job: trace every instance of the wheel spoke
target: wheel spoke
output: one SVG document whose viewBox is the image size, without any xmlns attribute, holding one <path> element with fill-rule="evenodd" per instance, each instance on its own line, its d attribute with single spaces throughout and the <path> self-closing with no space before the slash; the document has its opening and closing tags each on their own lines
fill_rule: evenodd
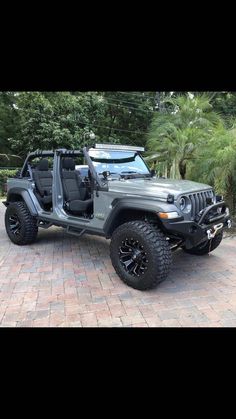
<svg viewBox="0 0 236 419">
<path fill-rule="evenodd" d="M 12 229 L 16 228 L 18 225 L 18 223 L 16 222 L 13 223 L 13 222 L 10 224 Z"/>
<path fill-rule="evenodd" d="M 123 262 L 127 270 L 128 268 L 129 270 L 129 266 L 133 263 L 135 262 L 131 259 L 128 260 Z"/>
<path fill-rule="evenodd" d="M 132 272 L 136 275 L 138 275 L 137 269 L 139 266 L 139 265 L 137 262 L 133 268 L 132 268 L 131 272 Z"/>
<path fill-rule="evenodd" d="M 130 275 L 135 276 L 140 276 L 140 274 L 144 274 L 147 269 L 147 260 L 145 251 L 143 245 L 139 241 L 132 238 L 125 238 L 120 247 L 119 248 L 119 257 L 120 261 L 124 268 Z"/>
<path fill-rule="evenodd" d="M 124 262 L 132 259 L 131 255 L 120 255 L 120 259 Z"/>
<path fill-rule="evenodd" d="M 121 255 L 122 253 L 122 256 L 125 255 L 123 256 L 128 255 L 132 254 L 132 251 L 123 251 L 121 248 L 120 250 Z"/>
<path fill-rule="evenodd" d="M 19 235 L 21 227 L 21 224 L 19 219 L 17 215 L 14 214 L 9 216 L 9 225 L 11 232 L 15 235 Z"/>
</svg>

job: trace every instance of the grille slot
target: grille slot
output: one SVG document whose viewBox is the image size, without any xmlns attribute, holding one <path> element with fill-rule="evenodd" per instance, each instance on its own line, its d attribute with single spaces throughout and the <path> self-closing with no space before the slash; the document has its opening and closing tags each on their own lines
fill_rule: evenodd
<svg viewBox="0 0 236 419">
<path fill-rule="evenodd" d="M 200 192 L 189 194 L 188 196 L 190 200 L 192 205 L 191 210 L 191 219 L 194 220 L 199 212 L 200 211 L 205 208 L 207 207 L 207 198 L 211 197 L 212 199 L 213 195 L 212 191 L 202 191 L 204 192 Z"/>
</svg>

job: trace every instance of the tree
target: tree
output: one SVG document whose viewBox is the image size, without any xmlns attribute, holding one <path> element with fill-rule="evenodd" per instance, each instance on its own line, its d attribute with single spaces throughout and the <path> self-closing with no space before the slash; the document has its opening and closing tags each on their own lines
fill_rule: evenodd
<svg viewBox="0 0 236 419">
<path fill-rule="evenodd" d="M 89 135 L 92 131 L 96 136 L 96 141 L 138 145 L 145 145 L 146 139 L 146 133 L 151 121 L 156 105 L 155 92 L 20 92 L 14 97 L 19 124 L 15 134 L 8 142 L 8 146 L 23 157 L 29 151 L 37 149 L 53 149 L 59 147 L 76 148 L 92 142 Z"/>
<path fill-rule="evenodd" d="M 211 92 L 211 103 L 214 108 L 215 111 L 219 113 L 223 118 L 228 128 L 231 128 L 232 124 L 235 120 L 236 116 L 236 92 Z"/>
<path fill-rule="evenodd" d="M 97 92 L 100 95 L 101 101 L 104 105 L 104 112 L 99 121 L 100 127 L 94 128 L 94 133 L 105 142 L 114 142 L 124 144 L 128 144 L 140 146 L 146 144 L 146 133 L 151 121 L 155 107 L 155 92 Z"/>
<path fill-rule="evenodd" d="M 197 162 L 192 164 L 188 173 L 188 176 L 195 181 L 201 181 L 212 185 L 218 194 L 223 194 L 226 201 L 229 206 L 232 213 L 235 213 L 236 205 L 236 128 L 228 130 L 222 126 L 218 126 L 215 130 L 211 138 L 202 148 L 199 154 Z"/>
<path fill-rule="evenodd" d="M 148 140 L 147 144 L 149 152 L 160 152 L 162 156 L 160 160 L 166 163 L 168 178 L 174 162 L 176 163 L 180 177 L 185 180 L 187 168 L 187 163 L 197 157 L 197 153 L 199 149 L 212 134 L 212 132 L 217 125 L 223 125 L 219 115 L 213 111 L 212 106 L 209 101 L 209 96 L 204 93 L 199 95 L 186 95 L 174 97 L 167 97 L 164 101 L 173 107 L 163 113 L 158 112 L 154 117 L 151 126 L 148 136 Z"/>
<path fill-rule="evenodd" d="M 17 132 L 19 132 L 19 121 L 17 108 L 15 107 L 16 99 L 15 92 L 0 92 L 0 149 L 1 153 L 0 156 L 0 160 L 2 164 L 7 165 L 15 160 L 15 156 L 10 156 L 12 153 L 11 145 L 11 141 L 17 136 Z"/>
<path fill-rule="evenodd" d="M 24 156 L 29 151 L 37 149 L 74 148 L 82 147 L 87 140 L 86 134 L 91 126 L 99 111 L 99 102 L 96 93 L 82 93 L 77 95 L 73 95 L 68 92 L 20 92 L 17 103 L 21 129 L 17 136 L 12 142 L 12 147 Z"/>
</svg>

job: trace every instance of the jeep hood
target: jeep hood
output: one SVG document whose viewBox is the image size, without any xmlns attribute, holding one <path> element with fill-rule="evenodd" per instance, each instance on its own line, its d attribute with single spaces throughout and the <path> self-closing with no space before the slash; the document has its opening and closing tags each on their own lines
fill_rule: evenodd
<svg viewBox="0 0 236 419">
<path fill-rule="evenodd" d="M 109 191 L 111 192 L 125 194 L 130 195 L 143 196 L 148 196 L 156 198 L 166 199 L 169 194 L 173 194 L 176 200 L 179 195 L 185 194 L 212 189 L 212 187 L 208 185 L 200 183 L 187 180 L 161 179 L 163 178 L 136 178 L 124 180 L 124 179 L 119 180 L 115 180 L 109 181 Z"/>
</svg>

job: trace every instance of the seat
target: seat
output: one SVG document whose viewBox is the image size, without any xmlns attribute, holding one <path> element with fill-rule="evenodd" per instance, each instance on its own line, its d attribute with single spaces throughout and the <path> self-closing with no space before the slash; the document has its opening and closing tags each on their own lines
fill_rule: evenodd
<svg viewBox="0 0 236 419">
<path fill-rule="evenodd" d="M 47 205 L 52 203 L 52 183 L 53 179 L 51 171 L 49 169 L 48 160 L 46 159 L 41 159 L 36 168 L 32 171 L 33 177 L 35 183 L 39 198 L 40 199 L 42 203 Z"/>
<path fill-rule="evenodd" d="M 62 158 L 62 168 L 61 175 L 62 183 L 65 199 L 67 209 L 72 212 L 77 214 L 82 213 L 91 213 L 92 209 L 93 201 L 92 199 L 86 199 L 87 191 L 86 187 L 85 187 L 79 174 L 75 169 L 75 163 L 73 158 Z"/>
</svg>

